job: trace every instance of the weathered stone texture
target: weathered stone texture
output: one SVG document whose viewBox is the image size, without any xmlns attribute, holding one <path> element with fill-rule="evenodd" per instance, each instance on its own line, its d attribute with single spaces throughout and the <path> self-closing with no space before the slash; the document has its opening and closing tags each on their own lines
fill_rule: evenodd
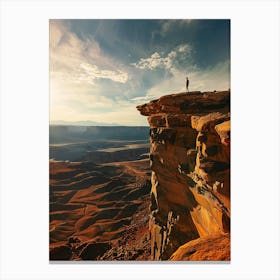
<svg viewBox="0 0 280 280">
<path fill-rule="evenodd" d="M 147 116 L 150 127 L 150 164 L 152 171 L 151 208 L 150 225 L 152 253 L 152 260 L 167 260 L 182 245 L 192 240 L 220 234 L 228 234 L 230 230 L 230 105 L 230 91 L 221 91 L 219 92 L 196 92 L 167 95 L 143 105 L 136 106 L 141 114 Z M 229 242 L 229 238 L 223 238 L 223 242 Z"/>
</svg>

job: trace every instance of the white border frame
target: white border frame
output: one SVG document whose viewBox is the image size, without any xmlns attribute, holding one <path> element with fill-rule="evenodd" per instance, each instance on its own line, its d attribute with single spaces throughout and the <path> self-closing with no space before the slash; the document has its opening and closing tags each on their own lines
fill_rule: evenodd
<svg viewBox="0 0 280 280">
<path fill-rule="evenodd" d="M 8 1 L 1 1 L 1 175 L 0 212 L 1 216 L 0 279 L 80 279 L 151 279 L 279 279 L 279 168 L 279 1 L 96 1 Z M 230 264 L 195 264 L 191 263 L 175 264 L 108 264 L 50 264 L 48 260 L 48 122 L 49 118 L 48 67 L 48 18 L 230 18 L 231 22 L 232 132 L 232 239 L 232 258 Z"/>
</svg>

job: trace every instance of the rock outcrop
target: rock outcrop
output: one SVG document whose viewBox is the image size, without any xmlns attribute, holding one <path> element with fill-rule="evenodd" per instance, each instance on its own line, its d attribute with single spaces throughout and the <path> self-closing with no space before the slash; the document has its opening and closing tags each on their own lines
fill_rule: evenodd
<svg viewBox="0 0 280 280">
<path fill-rule="evenodd" d="M 179 260 L 181 255 L 183 259 L 198 260 L 217 260 L 216 248 L 225 248 L 225 252 L 220 255 L 222 260 L 229 259 L 230 240 L 229 236 L 230 230 L 230 90 L 214 92 L 198 92 L 182 93 L 163 96 L 146 104 L 137 106 L 141 114 L 148 117 L 148 121 L 150 125 L 150 164 L 152 172 L 151 180 L 152 186 L 151 191 L 150 222 L 151 246 L 152 260 Z M 193 243 L 186 244 L 193 241 L 199 251 L 212 252 L 208 254 L 197 253 L 188 258 L 188 248 L 193 247 Z M 219 247 L 219 240 L 222 241 Z"/>
</svg>

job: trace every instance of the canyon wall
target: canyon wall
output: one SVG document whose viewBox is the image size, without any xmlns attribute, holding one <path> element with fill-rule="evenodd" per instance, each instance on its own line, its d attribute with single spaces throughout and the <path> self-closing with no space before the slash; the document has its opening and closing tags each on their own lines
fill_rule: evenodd
<svg viewBox="0 0 280 280">
<path fill-rule="evenodd" d="M 152 182 L 151 195 L 150 218 L 149 224 L 151 239 L 151 250 L 152 260 L 229 260 L 230 256 L 230 140 L 230 90 L 226 91 L 181 93 L 163 96 L 146 104 L 136 106 L 141 114 L 148 117 L 148 121 L 150 125 L 150 166 L 152 171 L 151 184 Z"/>
</svg>

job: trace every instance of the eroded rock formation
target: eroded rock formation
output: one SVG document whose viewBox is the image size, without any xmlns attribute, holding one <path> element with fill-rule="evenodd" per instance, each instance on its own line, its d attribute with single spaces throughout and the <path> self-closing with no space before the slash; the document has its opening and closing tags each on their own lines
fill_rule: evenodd
<svg viewBox="0 0 280 280">
<path fill-rule="evenodd" d="M 182 93 L 163 96 L 146 104 L 137 106 L 141 114 L 148 117 L 148 121 L 150 125 L 150 164 L 152 171 L 151 208 L 150 223 L 152 260 L 179 260 L 181 255 L 187 260 L 185 252 L 192 244 L 185 244 L 195 239 L 195 247 L 197 251 L 192 252 L 193 256 L 190 260 L 217 260 L 214 252 L 216 248 L 224 247 L 227 252 L 222 254 L 221 260 L 229 260 L 230 203 L 230 91 L 220 91 L 218 92 L 198 92 Z M 202 252 L 203 250 L 212 252 L 205 257 Z M 219 239 L 223 245 L 218 246 Z M 218 245 L 210 248 L 212 243 Z M 180 252 L 175 252 L 180 247 Z"/>
</svg>

